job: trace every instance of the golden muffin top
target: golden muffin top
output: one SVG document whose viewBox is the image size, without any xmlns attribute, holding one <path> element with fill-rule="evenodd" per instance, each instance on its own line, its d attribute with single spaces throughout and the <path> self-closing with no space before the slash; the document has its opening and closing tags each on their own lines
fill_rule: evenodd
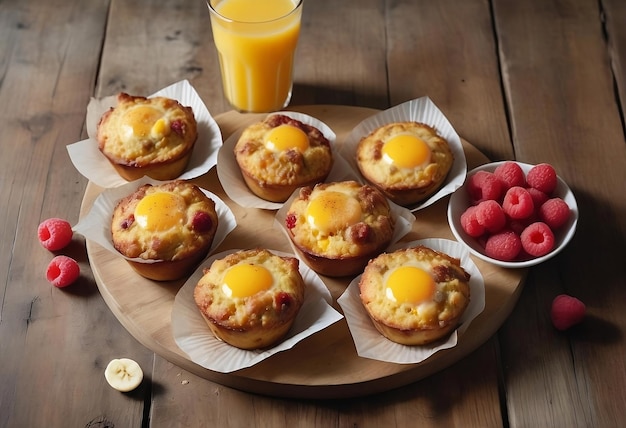
<svg viewBox="0 0 626 428">
<path fill-rule="evenodd" d="M 388 124 L 374 130 L 367 136 L 361 139 L 357 147 L 357 163 L 360 171 L 368 180 L 385 188 L 398 190 L 424 188 L 443 181 L 452 167 L 454 157 L 447 141 L 443 138 L 431 127 L 425 124 L 416 122 L 398 122 Z"/>
<path fill-rule="evenodd" d="M 119 201 L 114 210 L 111 225 L 113 242 L 116 249 L 126 257 L 150 260 L 162 260 L 173 261 L 185 258 L 210 247 L 218 227 L 218 218 L 215 208 L 215 202 L 204 194 L 196 185 L 182 180 L 178 180 L 157 185 L 146 184 Z"/>
<path fill-rule="evenodd" d="M 98 124 L 96 137 L 100 151 L 112 161 L 118 164 L 134 167 L 140 167 L 158 163 L 163 163 L 181 158 L 192 149 L 198 135 L 197 124 L 192 108 L 183 106 L 177 101 L 169 98 L 161 97 L 148 98 L 120 93 L 117 98 L 117 105 L 104 113 Z"/>
<path fill-rule="evenodd" d="M 326 177 L 331 169 L 333 161 L 332 153 L 329 141 L 319 129 L 282 114 L 274 114 L 267 117 L 262 121 L 251 125 L 245 129 L 235 146 L 234 151 L 237 162 L 243 173 L 255 178 L 262 185 L 295 185 Z"/>
<path fill-rule="evenodd" d="M 205 270 L 194 291 L 194 299 L 202 314 L 212 322 L 233 329 L 245 329 L 263 326 L 268 328 L 293 317 L 299 310 L 304 300 L 305 284 L 299 270 L 299 260 L 293 257 L 283 257 L 276 255 L 265 249 L 250 249 L 237 251 L 213 262 L 209 268 Z"/>
<path fill-rule="evenodd" d="M 345 256 L 358 256 L 380 247 L 381 243 L 387 243 L 391 240 L 395 224 L 388 201 L 377 189 L 368 185 L 362 185 L 354 181 L 323 183 L 312 187 L 304 187 L 292 202 L 286 216 L 285 225 L 292 239 L 297 246 L 312 254 L 333 258 Z"/>
<path fill-rule="evenodd" d="M 470 301 L 469 275 L 460 265 L 460 260 L 421 245 L 413 248 L 402 249 L 391 253 L 384 253 L 369 262 L 364 271 L 359 284 L 361 300 L 370 316 L 379 322 L 403 331 L 444 328 L 451 322 L 456 322 L 466 308 Z"/>
</svg>

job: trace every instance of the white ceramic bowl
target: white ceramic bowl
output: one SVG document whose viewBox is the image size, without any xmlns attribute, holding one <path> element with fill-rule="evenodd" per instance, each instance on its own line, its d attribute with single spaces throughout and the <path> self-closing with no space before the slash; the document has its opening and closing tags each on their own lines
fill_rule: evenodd
<svg viewBox="0 0 626 428">
<path fill-rule="evenodd" d="M 571 214 L 567 223 L 555 231 L 555 248 L 549 253 L 543 256 L 525 260 L 515 261 L 504 261 L 491 258 L 485 255 L 483 246 L 474 238 L 465 233 L 461 225 L 460 219 L 461 215 L 470 204 L 468 194 L 466 190 L 468 179 L 478 171 L 485 171 L 492 172 L 505 161 L 482 165 L 468 172 L 466 182 L 451 195 L 447 212 L 448 222 L 453 233 L 457 240 L 466 245 L 469 251 L 478 258 L 499 266 L 509 268 L 525 268 L 539 264 L 555 256 L 569 243 L 575 232 L 579 214 L 575 197 L 566 183 L 559 176 L 557 187 L 553 195 L 561 198 L 570 206 Z M 517 162 L 526 175 L 533 165 Z"/>
</svg>

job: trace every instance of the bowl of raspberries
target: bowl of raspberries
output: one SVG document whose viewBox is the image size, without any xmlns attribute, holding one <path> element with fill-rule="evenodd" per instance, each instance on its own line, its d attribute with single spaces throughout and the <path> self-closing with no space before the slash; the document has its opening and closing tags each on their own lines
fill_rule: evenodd
<svg viewBox="0 0 626 428">
<path fill-rule="evenodd" d="M 451 195 L 447 213 L 450 228 L 457 240 L 466 245 L 472 254 L 488 262 L 507 268 L 524 268 L 538 264 L 558 254 L 568 243 L 575 233 L 578 217 L 578 207 L 572 191 L 558 175 L 554 167 L 547 163 L 533 165 L 512 161 L 503 161 L 482 165 L 468 172 L 464 185 Z"/>
</svg>

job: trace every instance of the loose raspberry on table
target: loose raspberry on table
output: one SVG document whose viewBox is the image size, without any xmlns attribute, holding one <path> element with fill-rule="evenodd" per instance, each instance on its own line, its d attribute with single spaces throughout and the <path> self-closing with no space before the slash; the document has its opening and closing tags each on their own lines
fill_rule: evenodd
<svg viewBox="0 0 626 428">
<path fill-rule="evenodd" d="M 539 211 L 539 218 L 554 230 L 559 228 L 565 224 L 569 218 L 570 214 L 570 209 L 568 204 L 562 199 L 557 197 L 550 199 L 540 206 Z"/>
<path fill-rule="evenodd" d="M 504 197 L 502 206 L 505 213 L 512 219 L 525 219 L 530 217 L 534 211 L 534 203 L 532 198 L 528 191 L 522 187 L 516 186 L 509 189 L 506 193 Z"/>
<path fill-rule="evenodd" d="M 522 244 L 519 236 L 514 232 L 510 230 L 506 230 L 492 235 L 488 237 L 485 246 L 485 251 L 486 255 L 492 258 L 504 261 L 512 261 L 519 255 L 522 248 Z"/>
<path fill-rule="evenodd" d="M 493 200 L 487 200 L 479 203 L 476 207 L 476 218 L 479 224 L 481 224 L 485 229 L 491 233 L 495 233 L 501 230 L 506 225 L 506 215 L 499 203 Z"/>
<path fill-rule="evenodd" d="M 555 242 L 554 234 L 548 225 L 542 222 L 535 222 L 526 227 L 520 236 L 523 248 L 530 256 L 539 257 L 548 254 L 554 248 Z"/>
<path fill-rule="evenodd" d="M 552 303 L 550 314 L 553 325 L 558 330 L 564 331 L 579 323 L 584 319 L 586 312 L 586 307 L 583 302 L 576 298 L 565 294 L 562 294 L 555 297 Z"/>
<path fill-rule="evenodd" d="M 65 248 L 71 241 L 73 237 L 73 232 L 70 223 L 63 219 L 59 218 L 48 218 L 38 225 L 38 238 L 43 247 L 50 251 L 56 251 Z"/>
<path fill-rule="evenodd" d="M 483 171 L 479 171 L 468 178 L 467 189 L 470 197 L 475 204 L 484 200 L 498 200 L 501 198 L 503 191 L 502 184 L 492 172 Z"/>
<path fill-rule="evenodd" d="M 511 161 L 507 161 L 497 167 L 494 171 L 494 175 L 504 184 L 504 190 L 517 186 L 524 187 L 526 186 L 526 180 L 524 172 L 518 163 Z"/>
<path fill-rule="evenodd" d="M 49 282 L 56 287 L 62 288 L 70 285 L 76 281 L 80 274 L 80 268 L 76 260 L 70 257 L 62 255 L 58 255 L 53 258 L 49 264 L 46 271 L 46 277 Z"/>
<path fill-rule="evenodd" d="M 472 237 L 478 237 L 482 235 L 485 231 L 484 226 L 479 223 L 476 217 L 476 206 L 470 206 L 462 213 L 460 218 L 461 226 L 468 235 Z"/>
<path fill-rule="evenodd" d="M 547 163 L 541 163 L 532 167 L 528 172 L 526 176 L 526 180 L 529 186 L 537 189 L 549 195 L 557 188 L 557 175 L 553 166 Z"/>
</svg>

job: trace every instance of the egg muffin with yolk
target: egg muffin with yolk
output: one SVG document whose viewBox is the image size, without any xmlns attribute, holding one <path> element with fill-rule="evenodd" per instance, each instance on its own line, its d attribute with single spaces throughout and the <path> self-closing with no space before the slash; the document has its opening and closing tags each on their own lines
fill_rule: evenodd
<svg viewBox="0 0 626 428">
<path fill-rule="evenodd" d="M 389 203 L 382 193 L 370 185 L 362 185 L 354 181 L 321 183 L 313 187 L 301 188 L 298 195 L 292 201 L 285 218 L 285 224 L 288 234 L 298 253 L 310 268 L 318 273 L 335 277 L 351 275 L 362 272 L 369 259 L 376 256 L 386 248 L 392 240 L 395 222 Z"/>
<path fill-rule="evenodd" d="M 159 180 L 168 180 L 178 178 L 186 168 L 198 136 L 197 123 L 192 108 L 182 105 L 176 100 L 164 97 L 149 98 L 121 93 L 117 95 L 117 105 L 104 113 L 97 126 L 96 138 L 99 149 L 123 179 L 131 181 L 147 176 Z"/>
<path fill-rule="evenodd" d="M 356 155 L 357 165 L 364 178 L 379 189 L 392 201 L 403 206 L 411 206 L 428 198 L 441 187 L 453 165 L 454 156 L 448 142 L 435 131 L 431 126 L 416 122 L 398 122 L 380 126 L 358 142 Z"/>
<path fill-rule="evenodd" d="M 359 282 L 360 299 L 377 330 L 391 341 L 406 345 L 421 345 L 433 342 L 451 333 L 457 326 L 470 301 L 469 275 L 460 264 L 459 260 L 443 253 L 424 246 L 419 246 L 388 253 L 383 253 L 368 263 Z"/>
<path fill-rule="evenodd" d="M 298 187 L 313 185 L 324 181 L 330 172 L 333 164 L 333 156 L 329 140 L 315 127 L 281 114 L 274 114 L 266 117 L 263 121 L 252 124 L 245 129 L 234 147 L 234 154 L 243 178 L 250 191 L 262 199 L 274 202 L 285 202 Z"/>
<path fill-rule="evenodd" d="M 145 184 L 118 202 L 112 214 L 111 230 L 113 245 L 121 254 L 130 259 L 142 260 L 127 260 L 137 272 L 148 278 L 158 280 L 174 280 L 184 276 L 207 255 L 216 233 L 219 221 L 214 201 L 203 193 L 195 184 L 181 180 L 178 180 L 157 185 Z"/>
<path fill-rule="evenodd" d="M 289 331 L 304 301 L 305 283 L 299 271 L 299 260 L 293 257 L 281 257 L 265 249 L 238 250 L 213 262 L 198 282 L 194 290 L 194 300 L 202 316 L 215 337 L 233 346 L 243 349 L 261 349 L 273 346 L 281 341 Z"/>
</svg>

